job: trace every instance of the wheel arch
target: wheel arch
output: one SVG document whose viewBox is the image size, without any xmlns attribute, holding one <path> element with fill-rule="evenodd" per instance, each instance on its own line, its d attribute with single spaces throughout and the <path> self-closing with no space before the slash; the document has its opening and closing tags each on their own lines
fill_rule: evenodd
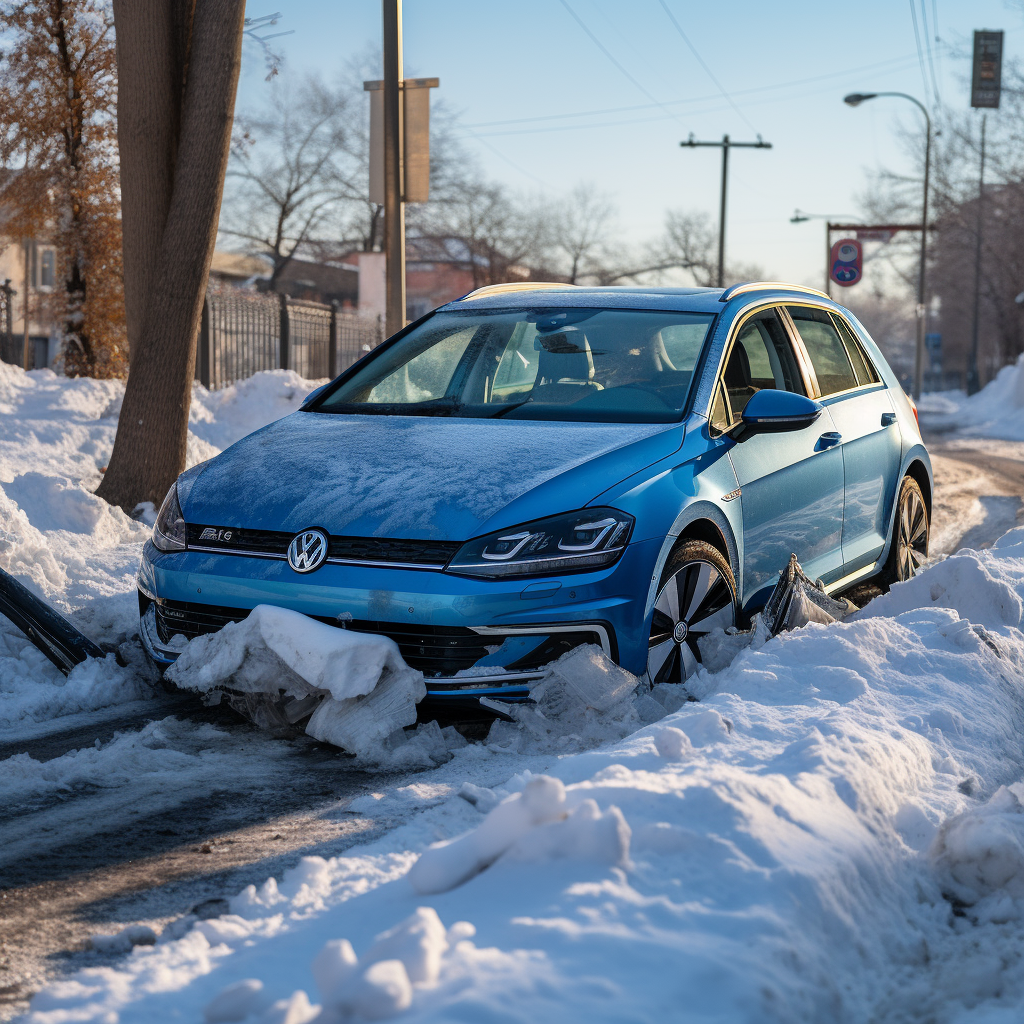
<svg viewBox="0 0 1024 1024">
<path fill-rule="evenodd" d="M 645 623 L 649 623 L 661 578 L 668 560 L 680 545 L 687 540 L 702 540 L 710 544 L 723 554 L 732 570 L 738 594 L 742 592 L 740 554 L 733 528 L 724 512 L 715 504 L 709 501 L 697 501 L 684 508 L 676 519 L 663 544 L 651 578 L 645 610 Z"/>
<path fill-rule="evenodd" d="M 909 476 L 917 482 L 920 487 L 925 500 L 926 507 L 930 522 L 932 515 L 932 486 L 931 475 L 920 457 L 915 457 L 907 464 L 903 476 Z"/>
</svg>

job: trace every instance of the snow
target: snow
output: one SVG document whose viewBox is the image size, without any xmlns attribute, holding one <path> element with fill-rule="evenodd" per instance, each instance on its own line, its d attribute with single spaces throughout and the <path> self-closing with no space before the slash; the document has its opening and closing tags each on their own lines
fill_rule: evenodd
<svg viewBox="0 0 1024 1024">
<path fill-rule="evenodd" d="M 123 382 L 61 377 L 47 369 L 28 372 L 0 362 L 0 566 L 50 602 L 97 642 L 119 643 L 138 628 L 135 576 L 143 544 L 150 534 L 152 523 L 136 521 L 94 495 L 113 446 L 123 389 Z M 52 728 L 55 720 L 151 697 L 150 687 L 134 672 L 119 671 L 111 664 L 79 666 L 67 681 L 6 619 L 0 619 L 0 728 L 7 740 Z M 253 430 L 298 408 L 305 395 L 322 382 L 306 381 L 292 371 L 268 371 L 221 391 L 211 392 L 195 383 L 190 418 L 189 450 L 191 462 L 202 461 Z"/>
<path fill-rule="evenodd" d="M 1015 363 L 1003 367 L 985 387 L 970 397 L 959 391 L 949 391 L 923 395 L 918 405 L 922 425 L 937 429 L 954 430 L 971 437 L 989 438 L 1024 442 L 1024 354 Z"/>
<path fill-rule="evenodd" d="M 663 686 L 640 702 L 631 698 L 634 679 L 587 648 L 562 658 L 538 688 L 538 703 L 472 744 L 435 722 L 375 740 L 398 767 L 422 769 L 419 775 L 383 774 L 344 810 L 388 823 L 334 856 L 309 855 L 233 895 L 204 919 L 189 913 L 148 934 L 144 922 L 92 940 L 121 957 L 53 982 L 33 997 L 27 1024 L 185 1020 L 331 1024 L 395 1018 L 410 1021 L 854 1021 L 984 1024 L 1022 1019 L 1024 1008 L 1024 530 L 1016 528 L 987 550 L 956 552 L 843 622 L 805 627 L 723 657 L 691 681 L 692 702 Z M 0 562 L 103 640 L 115 641 L 135 623 L 133 571 L 147 528 L 90 500 L 112 440 L 119 385 L 0 368 Z M 166 718 L 46 760 L 21 753 L 0 762 L 0 788 L 7 806 L 39 810 L 5 824 L 0 864 L 31 856 L 43 830 L 82 841 L 63 798 L 93 789 L 92 814 L 114 820 L 131 804 L 152 813 L 212 778 L 255 774 L 271 792 L 286 746 L 209 724 Z M 320 708 L 353 701 L 365 706 L 404 671 L 388 648 L 312 622 L 297 639 L 277 610 L 263 610 L 216 640 L 191 647 L 179 671 L 199 691 L 231 683 L 329 695 Z M 80 667 L 66 681 L 11 627 L 0 621 L 0 724 L 15 738 L 99 714 L 105 705 L 147 697 L 146 681 L 109 659 Z M 207 396 L 195 424 L 203 444 L 228 444 L 232 431 L 299 401 L 303 387 L 271 373 L 246 390 Z"/>
</svg>

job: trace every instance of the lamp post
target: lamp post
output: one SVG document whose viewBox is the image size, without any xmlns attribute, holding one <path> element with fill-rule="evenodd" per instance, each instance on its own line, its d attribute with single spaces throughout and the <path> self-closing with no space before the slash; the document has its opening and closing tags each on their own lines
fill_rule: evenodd
<svg viewBox="0 0 1024 1024">
<path fill-rule="evenodd" d="M 926 273 L 930 155 L 932 133 L 930 116 L 925 106 L 913 96 L 900 92 L 880 92 L 878 93 L 852 93 L 844 97 L 844 102 L 851 107 L 855 107 L 868 100 L 880 97 L 896 97 L 905 99 L 915 104 L 923 114 L 926 124 L 926 139 L 921 230 L 920 262 L 918 280 L 917 319 L 917 330 L 915 356 L 914 396 L 917 400 L 921 397 L 924 347 L 926 324 L 925 318 L 926 310 Z"/>
</svg>

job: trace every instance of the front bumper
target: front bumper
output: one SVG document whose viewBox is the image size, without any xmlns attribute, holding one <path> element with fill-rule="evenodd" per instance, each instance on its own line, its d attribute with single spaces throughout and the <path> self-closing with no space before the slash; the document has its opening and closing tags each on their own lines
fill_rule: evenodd
<svg viewBox="0 0 1024 1024">
<path fill-rule="evenodd" d="M 195 551 L 162 553 L 147 542 L 138 574 L 143 644 L 156 662 L 170 665 L 181 651 L 181 641 L 241 619 L 259 603 L 288 607 L 328 623 L 360 631 L 387 635 L 394 639 L 408 664 L 424 672 L 430 700 L 527 699 L 531 682 L 542 676 L 545 665 L 581 643 L 599 644 L 608 656 L 639 675 L 645 670 L 647 654 L 646 601 L 660 543 L 649 541 L 629 545 L 620 560 L 607 570 L 533 580 L 480 580 L 423 570 L 328 564 L 308 576 L 299 576 L 285 562 Z"/>
</svg>

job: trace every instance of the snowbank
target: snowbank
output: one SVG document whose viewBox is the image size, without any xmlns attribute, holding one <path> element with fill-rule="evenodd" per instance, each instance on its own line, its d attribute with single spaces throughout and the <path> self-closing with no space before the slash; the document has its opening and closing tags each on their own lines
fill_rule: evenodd
<svg viewBox="0 0 1024 1024">
<path fill-rule="evenodd" d="M 1024 441 L 1024 354 L 1016 363 L 1003 367 L 992 381 L 973 396 L 967 397 L 964 392 L 952 391 L 923 395 L 919 404 L 919 413 L 923 425 L 934 429 L 958 431 L 969 436 Z"/>
<path fill-rule="evenodd" d="M 139 627 L 134 577 L 150 527 L 94 496 L 113 446 L 123 389 L 123 382 L 64 378 L 47 369 L 28 372 L 0 362 L 0 566 L 57 607 L 97 641 L 119 642 Z M 59 716 L 78 715 L 148 696 L 148 689 L 135 674 L 84 666 L 66 681 L 17 629 L 0 617 L 0 728 L 8 738 L 37 731 Z M 195 384 L 190 418 L 189 461 L 202 461 L 251 431 L 298 408 L 304 396 L 321 382 L 305 381 L 292 371 L 270 371 L 215 393 Z"/>
<path fill-rule="evenodd" d="M 36 996 L 28 1020 L 35 1024 L 69 1020 L 147 1021 L 173 1010 L 183 1019 L 215 1019 L 225 1004 L 243 1020 L 403 1020 L 604 1021 L 930 1021 L 963 1024 L 1019 1019 L 1024 1005 L 1024 640 L 1019 627 L 1024 581 L 1024 530 L 1016 530 L 986 552 L 959 554 L 868 606 L 855 621 L 800 629 L 740 654 L 730 668 L 695 679 L 701 702 L 589 751 L 550 757 L 542 774 L 525 771 L 497 789 L 472 784 L 432 795 L 419 814 L 380 839 L 331 859 L 307 857 L 297 867 L 231 899 L 229 913 L 211 921 L 177 921 L 151 946 L 138 946 L 118 967 L 84 971 Z M 460 768 L 471 775 L 475 761 L 465 752 Z M 525 753 L 524 769 L 541 761 Z"/>
</svg>

